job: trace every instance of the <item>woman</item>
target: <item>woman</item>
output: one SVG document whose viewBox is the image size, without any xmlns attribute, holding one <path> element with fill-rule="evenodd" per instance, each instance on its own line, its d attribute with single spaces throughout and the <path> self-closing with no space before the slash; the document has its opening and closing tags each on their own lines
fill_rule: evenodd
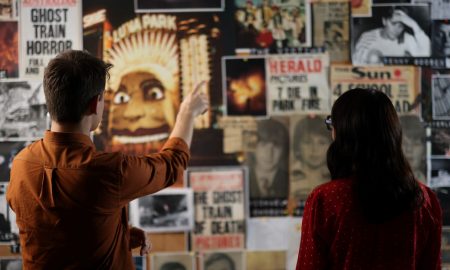
<svg viewBox="0 0 450 270">
<path fill-rule="evenodd" d="M 392 104 L 388 97 L 380 91 L 359 89 L 355 89 L 347 92 L 338 98 L 332 109 L 332 114 L 327 122 L 332 132 L 333 141 L 327 152 L 327 163 L 333 180 L 316 188 L 309 197 L 306 203 L 302 226 L 301 242 L 297 265 L 297 269 L 305 270 L 336 269 L 387 269 L 391 270 L 426 269 L 440 269 L 440 250 L 442 217 L 439 202 L 431 190 L 417 181 L 402 151 L 402 133 L 399 120 Z"/>
</svg>

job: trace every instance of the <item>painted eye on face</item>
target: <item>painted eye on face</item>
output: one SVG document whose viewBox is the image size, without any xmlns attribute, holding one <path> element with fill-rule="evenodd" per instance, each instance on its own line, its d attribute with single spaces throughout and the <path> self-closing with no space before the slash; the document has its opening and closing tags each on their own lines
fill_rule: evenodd
<svg viewBox="0 0 450 270">
<path fill-rule="evenodd" d="M 129 102 L 130 100 L 130 96 L 125 92 L 119 90 L 115 95 L 113 100 L 114 104 L 119 104 L 117 105 L 124 104 L 125 104 Z"/>
<path fill-rule="evenodd" d="M 143 92 L 144 99 L 150 101 L 156 101 L 161 100 L 165 98 L 165 91 L 164 87 L 159 80 L 153 79 L 149 80 L 146 80 L 141 84 L 141 88 Z"/>
</svg>

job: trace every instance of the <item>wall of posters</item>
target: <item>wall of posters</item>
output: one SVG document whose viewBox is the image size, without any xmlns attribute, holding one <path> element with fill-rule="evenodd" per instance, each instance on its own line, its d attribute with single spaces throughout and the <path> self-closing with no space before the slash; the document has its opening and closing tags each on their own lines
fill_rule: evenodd
<svg viewBox="0 0 450 270">
<path fill-rule="evenodd" d="M 245 246 L 244 240 L 245 232 L 245 206 L 247 205 L 245 193 L 246 181 L 246 169 L 235 167 L 219 169 L 190 169 L 187 173 L 187 180 L 194 193 L 194 212 L 195 228 L 191 235 L 191 244 L 193 250 L 243 249 Z"/>
</svg>

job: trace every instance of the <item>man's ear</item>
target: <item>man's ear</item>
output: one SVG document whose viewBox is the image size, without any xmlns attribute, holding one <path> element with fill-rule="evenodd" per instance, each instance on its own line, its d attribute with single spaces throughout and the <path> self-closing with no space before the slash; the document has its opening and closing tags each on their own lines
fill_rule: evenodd
<svg viewBox="0 0 450 270">
<path fill-rule="evenodd" d="M 102 95 L 97 95 L 93 97 L 92 97 L 90 101 L 89 102 L 88 111 L 88 115 L 95 114 L 97 114 L 97 107 L 99 103 L 101 96 Z"/>
</svg>

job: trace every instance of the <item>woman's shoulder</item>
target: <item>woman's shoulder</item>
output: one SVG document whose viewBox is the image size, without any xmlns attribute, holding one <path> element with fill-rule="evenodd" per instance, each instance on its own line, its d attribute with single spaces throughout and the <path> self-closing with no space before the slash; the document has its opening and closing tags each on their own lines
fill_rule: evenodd
<svg viewBox="0 0 450 270">
<path fill-rule="evenodd" d="M 352 180 L 348 178 L 344 178 L 340 179 L 333 179 L 326 183 L 322 184 L 318 186 L 313 190 L 309 196 L 310 200 L 324 199 L 330 203 L 339 202 L 345 201 L 345 198 L 348 198 L 351 190 L 351 184 Z"/>
</svg>

